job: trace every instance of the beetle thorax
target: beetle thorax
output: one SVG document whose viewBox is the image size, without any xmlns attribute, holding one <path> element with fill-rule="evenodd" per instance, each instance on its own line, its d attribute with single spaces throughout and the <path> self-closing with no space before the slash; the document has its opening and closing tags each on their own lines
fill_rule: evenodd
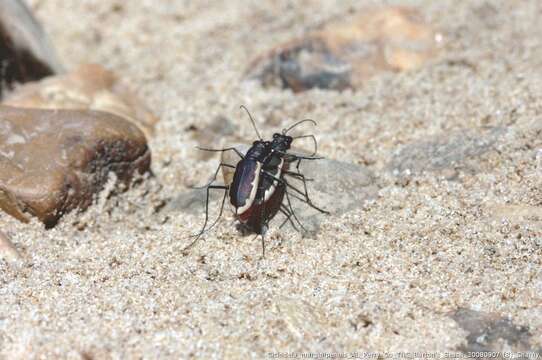
<svg viewBox="0 0 542 360">
<path fill-rule="evenodd" d="M 250 160 L 254 160 L 259 161 L 266 156 L 267 156 L 270 150 L 271 143 L 268 141 L 255 141 L 252 146 L 247 152 L 245 156 L 245 159 Z"/>
</svg>

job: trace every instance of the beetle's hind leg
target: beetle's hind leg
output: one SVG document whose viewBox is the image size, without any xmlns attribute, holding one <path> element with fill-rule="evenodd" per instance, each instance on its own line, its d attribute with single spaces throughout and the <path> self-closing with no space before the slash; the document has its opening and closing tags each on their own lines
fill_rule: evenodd
<svg viewBox="0 0 542 360">
<path fill-rule="evenodd" d="M 283 184 L 288 188 L 292 189 L 295 192 L 304 197 L 302 197 L 291 194 L 292 196 L 293 197 L 305 203 L 316 210 L 320 212 L 325 214 L 329 214 L 329 212 L 313 204 L 309 197 L 307 193 L 300 190 L 296 187 L 292 185 L 287 181 L 283 178 L 279 178 L 274 175 L 273 174 L 266 171 L 262 172 L 267 176 L 268 176 L 282 184 Z"/>
<path fill-rule="evenodd" d="M 279 227 L 280 230 L 288 221 L 291 224 L 295 231 L 299 232 L 299 231 L 292 219 L 292 214 L 288 208 L 286 206 L 282 205 L 281 204 L 281 208 L 278 210 L 285 216 L 285 220 L 284 220 Z"/>
<path fill-rule="evenodd" d="M 306 182 L 308 181 L 312 181 L 315 179 L 310 179 L 305 177 L 300 171 L 299 167 L 302 159 L 298 159 L 297 163 L 296 168 L 297 171 L 284 171 L 284 174 L 294 178 L 301 181 L 303 184 L 304 192 L 303 196 L 310 202 L 310 199 L 308 194 L 308 190 Z"/>
<path fill-rule="evenodd" d="M 285 191 L 286 198 L 289 210 L 291 213 L 293 217 L 299 225 L 305 234 L 308 233 L 307 229 L 305 228 L 298 218 L 292 206 L 290 198 L 290 193 L 289 195 L 288 191 Z"/>
<path fill-rule="evenodd" d="M 204 233 L 208 231 L 214 227 L 220 219 L 222 215 L 229 186 L 217 185 L 208 185 L 206 191 L 206 198 L 205 215 L 205 219 L 204 224 L 201 230 L 197 235 L 192 235 L 196 238 L 188 245 L 182 249 L 182 252 L 185 252 L 195 245 Z M 207 225 L 209 217 L 209 190 L 216 189 L 224 190 L 224 195 L 221 204 L 219 213 L 215 221 L 207 229 Z"/>
<path fill-rule="evenodd" d="M 224 163 L 220 163 L 215 172 L 211 180 L 205 185 L 204 186 L 192 187 L 194 189 L 201 189 L 208 188 L 216 179 L 220 170 L 222 167 L 226 167 L 230 168 L 235 169 L 235 166 L 228 164 Z"/>
</svg>

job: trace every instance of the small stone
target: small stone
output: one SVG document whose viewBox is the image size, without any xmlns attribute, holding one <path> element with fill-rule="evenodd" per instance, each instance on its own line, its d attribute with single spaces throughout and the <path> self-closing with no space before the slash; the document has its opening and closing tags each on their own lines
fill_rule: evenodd
<svg viewBox="0 0 542 360">
<path fill-rule="evenodd" d="M 25 222 L 29 220 L 29 216 L 36 216 L 48 227 L 54 226 L 60 217 L 65 213 L 76 208 L 84 209 L 91 204 L 96 193 L 100 191 L 112 172 L 120 181 L 127 184 L 136 173 L 143 173 L 150 168 L 150 153 L 144 134 L 133 124 L 115 115 L 103 112 L 75 110 L 58 110 L 22 109 L 4 106 L 0 106 L 0 207 L 11 215 Z"/>
<path fill-rule="evenodd" d="M 525 204 L 499 204 L 488 202 L 485 206 L 489 215 L 499 222 L 505 219 L 514 223 L 523 223 L 521 222 L 529 223 L 531 228 L 542 230 L 542 207 L 538 206 L 533 206 Z"/>
<path fill-rule="evenodd" d="M 61 70 L 60 64 L 42 28 L 22 1 L 16 0 L 0 0 L 0 64 L 2 64 L 2 79 L 0 83 L 0 98 L 3 96 L 3 91 L 12 87 L 14 83 L 23 83 L 40 79 Z"/>
<path fill-rule="evenodd" d="M 226 138 L 231 139 L 236 139 L 237 127 L 231 120 L 223 116 L 218 116 L 213 119 L 209 125 L 200 129 L 194 126 L 190 129 L 192 132 L 192 138 L 197 141 L 200 147 L 206 147 L 211 148 L 217 145 Z M 217 153 L 197 150 L 196 156 L 201 160 L 208 160 Z"/>
<path fill-rule="evenodd" d="M 2 104 L 9 106 L 25 108 L 58 109 L 74 109 L 104 111 L 120 116 L 132 122 L 141 128 L 147 136 L 151 136 L 155 125 L 158 120 L 137 97 L 121 85 L 114 74 L 100 65 L 94 64 L 83 64 L 70 73 L 49 77 L 35 83 L 29 83 L 21 86 L 7 95 Z"/>
<path fill-rule="evenodd" d="M 299 339 L 304 339 L 309 334 L 315 334 L 323 333 L 326 326 L 326 321 L 329 317 L 324 315 L 323 311 L 321 309 L 302 300 L 294 298 L 281 297 L 281 298 L 276 299 L 275 306 L 276 311 L 280 314 L 282 319 L 286 325 L 286 329 L 290 332 L 290 334 Z"/>
<path fill-rule="evenodd" d="M 166 205 L 166 212 L 173 211 L 182 211 L 187 213 L 196 214 L 204 214 L 205 209 L 206 193 L 206 189 L 192 189 L 182 193 L 176 197 Z M 219 191 L 211 191 L 209 195 L 210 195 L 210 202 L 218 201 L 220 196 L 219 195 Z"/>
<path fill-rule="evenodd" d="M 248 77 L 257 79 L 265 86 L 277 86 L 291 89 L 296 92 L 317 88 L 340 90 L 359 87 L 370 77 L 382 71 L 404 71 L 419 68 L 435 55 L 438 35 L 431 27 L 424 22 L 420 13 L 412 8 L 394 6 L 367 9 L 350 18 L 332 22 L 300 39 L 294 40 L 277 47 L 254 61 L 249 68 Z"/>
<path fill-rule="evenodd" d="M 501 128 L 494 128 L 488 131 L 480 133 L 476 133 L 471 131 L 466 131 L 437 136 L 430 140 L 424 139 L 423 141 L 415 142 L 402 146 L 390 163 L 389 168 L 393 173 L 401 176 L 421 173 L 425 171 L 434 171 L 441 172 L 443 176 L 450 180 L 455 178 L 457 173 L 457 167 L 469 167 L 472 172 L 478 172 L 480 165 L 477 161 L 467 164 L 469 159 L 475 159 L 492 150 L 500 137 L 505 133 L 505 129 Z"/>
<path fill-rule="evenodd" d="M 511 320 L 502 317 L 497 314 L 480 312 L 468 309 L 460 308 L 451 314 L 451 318 L 464 330 L 468 333 L 465 344 L 457 350 L 467 353 L 472 352 L 496 352 L 509 351 L 518 352 L 533 351 L 530 344 L 531 335 L 527 327 L 515 325 Z"/>
<path fill-rule="evenodd" d="M 22 259 L 19 253 L 9 238 L 6 234 L 0 231 L 0 259 L 3 259 L 10 263 L 15 263 L 21 261 Z"/>
</svg>

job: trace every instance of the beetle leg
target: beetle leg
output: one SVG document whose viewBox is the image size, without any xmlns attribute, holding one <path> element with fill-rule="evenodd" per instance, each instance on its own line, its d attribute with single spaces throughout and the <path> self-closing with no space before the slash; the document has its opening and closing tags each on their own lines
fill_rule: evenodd
<svg viewBox="0 0 542 360">
<path fill-rule="evenodd" d="M 284 171 L 284 174 L 287 175 L 291 176 L 297 179 L 302 181 L 304 189 L 304 194 L 305 198 L 309 198 L 307 185 L 306 184 L 307 181 L 313 181 L 313 179 L 309 179 L 305 178 L 305 176 L 298 171 L 299 172 Z M 298 165 L 299 163 L 302 160 L 299 160 Z"/>
<path fill-rule="evenodd" d="M 280 206 L 282 207 L 278 210 L 283 214 L 284 214 L 286 218 L 285 219 L 279 227 L 279 229 L 283 227 L 289 220 L 290 222 L 295 231 L 299 232 L 294 222 L 291 220 L 292 214 L 285 206 Z"/>
<path fill-rule="evenodd" d="M 306 178 L 303 174 L 287 170 L 281 172 L 285 174 L 286 175 L 288 175 L 299 180 L 305 181 L 307 182 L 314 181 L 314 179 L 312 178 Z"/>
<path fill-rule="evenodd" d="M 308 194 L 307 194 L 300 190 L 296 187 L 292 185 L 284 179 L 283 178 L 279 178 L 272 174 L 264 170 L 261 171 L 266 175 L 271 177 L 276 181 L 290 188 L 299 194 L 305 197 L 305 201 L 309 204 L 313 204 L 312 203 L 308 197 Z"/>
<path fill-rule="evenodd" d="M 261 238 L 262 248 L 262 259 L 265 258 L 265 235 L 267 231 L 268 227 L 269 219 L 266 218 L 265 210 L 266 206 L 265 207 L 265 202 L 263 202 L 261 208 L 260 218 L 262 223 L 261 228 L 261 232 L 262 240 Z M 263 189 L 263 184 L 264 183 L 260 182 L 258 192 L 262 191 Z"/>
<path fill-rule="evenodd" d="M 314 156 L 306 156 L 298 154 L 291 153 L 289 152 L 287 153 L 282 151 L 276 150 L 275 150 L 277 153 L 282 155 L 287 158 L 289 162 L 297 161 L 298 159 L 313 160 L 317 160 L 324 159 L 324 157 Z"/>
<path fill-rule="evenodd" d="M 304 193 L 295 187 L 293 186 L 283 179 L 275 176 L 275 175 L 264 170 L 260 171 L 265 175 L 266 175 L 270 177 L 274 180 L 282 184 L 283 184 L 302 195 L 304 195 Z"/>
<path fill-rule="evenodd" d="M 306 185 L 306 181 L 311 181 L 314 179 L 306 179 L 302 173 L 301 172 L 299 167 L 302 159 L 299 159 L 297 162 L 296 167 L 297 173 L 298 173 L 301 178 L 302 176 L 304 188 L 307 199 L 308 197 L 308 190 Z"/>
<path fill-rule="evenodd" d="M 285 193 L 286 197 L 288 205 L 288 206 L 294 218 L 306 234 L 308 232 L 306 229 L 297 217 L 293 208 L 290 199 L 289 194 L 286 190 Z"/>
<path fill-rule="evenodd" d="M 262 259 L 266 258 L 265 257 L 265 237 L 266 229 L 262 228 L 261 238 L 262 248 Z"/>
<path fill-rule="evenodd" d="M 220 171 L 221 167 L 227 167 L 235 169 L 235 166 L 229 164 L 221 163 L 220 163 L 215 172 L 213 176 L 211 181 L 206 184 L 206 185 L 198 187 L 191 187 L 194 189 L 203 189 L 208 187 L 215 181 L 219 171 Z"/>
<path fill-rule="evenodd" d="M 234 147 L 219 149 L 215 149 L 205 148 L 197 146 L 197 150 L 198 149 L 203 151 L 216 152 L 235 151 L 238 156 L 242 159 L 244 159 L 244 156 L 239 150 Z"/>
<path fill-rule="evenodd" d="M 304 193 L 292 185 L 284 179 L 280 178 L 278 178 L 272 174 L 263 170 L 262 169 L 262 173 L 267 176 L 269 176 L 273 179 L 279 182 L 290 188 L 304 197 L 304 198 L 291 194 L 291 196 L 305 203 L 316 210 L 322 213 L 329 214 L 330 214 L 328 211 L 324 210 L 313 204 L 309 197 Z"/>
<path fill-rule="evenodd" d="M 222 214 L 227 193 L 229 186 L 211 185 L 207 187 L 206 194 L 206 199 L 205 220 L 202 229 L 198 234 L 194 235 L 195 239 L 187 246 L 182 249 L 182 253 L 186 251 L 196 244 L 203 234 L 211 229 L 216 225 L 220 218 Z M 208 221 L 209 189 L 219 189 L 224 190 L 224 194 L 221 205 L 219 214 L 216 219 L 210 227 L 206 229 Z"/>
<path fill-rule="evenodd" d="M 330 212 L 320 208 L 313 203 L 311 202 L 307 202 L 307 200 L 298 196 L 294 194 L 290 194 L 290 196 L 306 204 L 316 210 L 324 214 L 330 215 Z"/>
</svg>

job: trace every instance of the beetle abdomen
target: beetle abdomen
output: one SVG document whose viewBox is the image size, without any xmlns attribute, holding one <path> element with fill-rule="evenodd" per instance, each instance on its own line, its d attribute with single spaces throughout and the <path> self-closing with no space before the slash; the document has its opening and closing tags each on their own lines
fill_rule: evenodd
<svg viewBox="0 0 542 360">
<path fill-rule="evenodd" d="M 255 233 L 262 234 L 263 228 L 267 223 L 271 219 L 276 215 L 280 208 L 285 194 L 285 185 L 279 182 L 276 188 L 268 200 L 264 202 L 261 201 L 253 204 L 247 211 L 237 218 L 249 229 Z"/>
</svg>

